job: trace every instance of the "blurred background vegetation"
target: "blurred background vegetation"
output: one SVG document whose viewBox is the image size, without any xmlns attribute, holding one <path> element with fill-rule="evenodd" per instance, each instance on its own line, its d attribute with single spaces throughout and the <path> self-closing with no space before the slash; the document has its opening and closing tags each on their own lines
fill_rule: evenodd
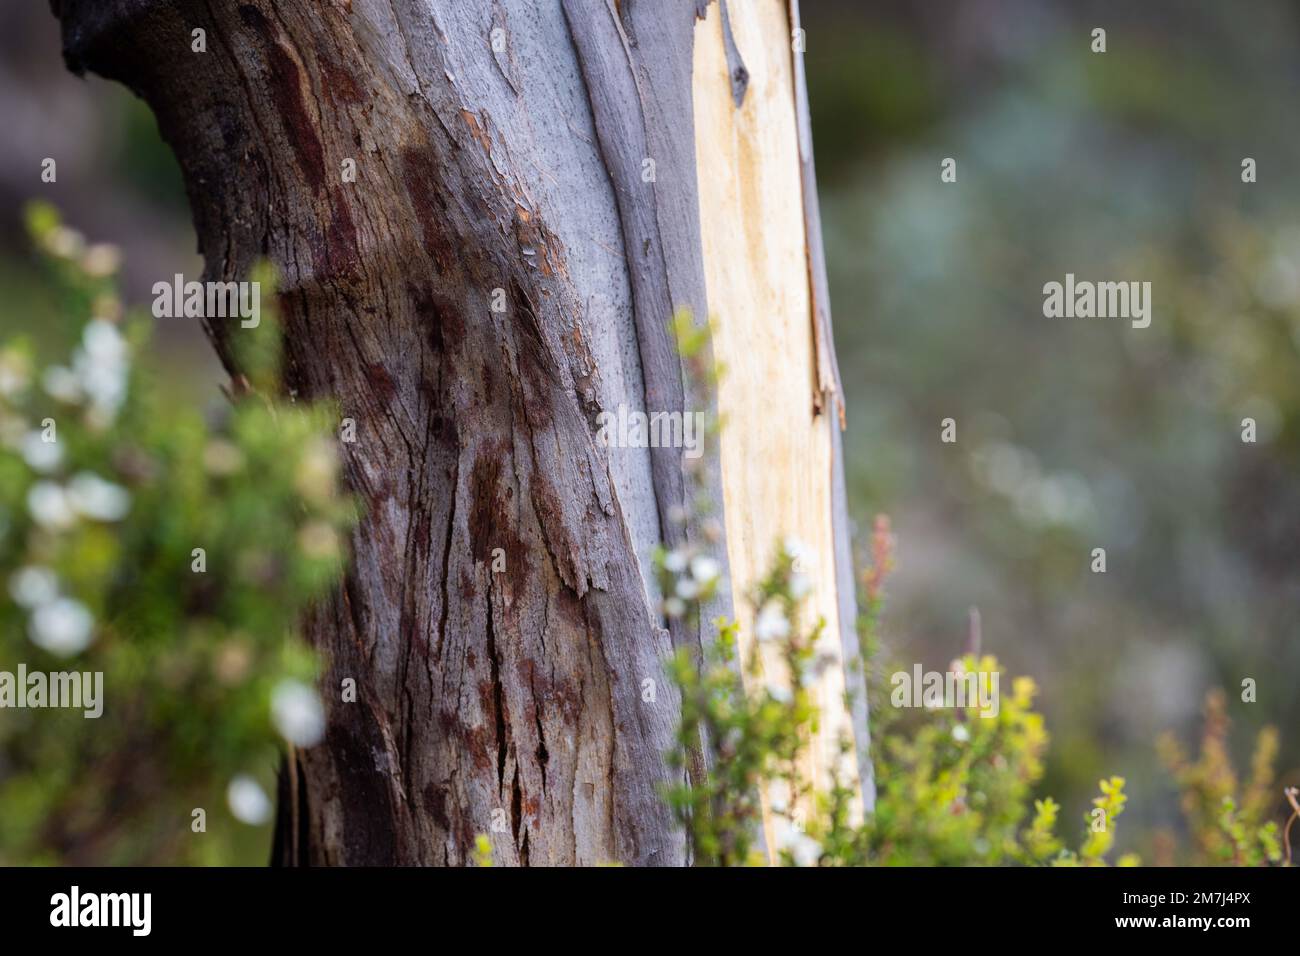
<svg viewBox="0 0 1300 956">
<path fill-rule="evenodd" d="M 889 512 L 899 541 L 887 607 L 878 627 L 890 659 L 941 669 L 964 648 L 969 606 L 981 609 L 984 649 L 1037 682 L 1051 741 L 1042 785 L 1073 817 L 1087 807 L 1101 777 L 1125 776 L 1129 799 L 1119 848 L 1158 861 L 1161 831 L 1185 837 L 1175 781 L 1155 758 L 1154 739 L 1165 730 L 1193 742 L 1207 691 L 1223 687 L 1237 765 L 1246 765 L 1256 732 L 1278 725 L 1280 784 L 1300 784 L 1299 700 L 1293 692 L 1300 664 L 1300 195 L 1293 177 L 1300 151 L 1293 91 L 1300 76 L 1300 10 L 1294 2 L 1019 0 L 804 0 L 808 70 L 839 360 L 850 404 L 846 442 L 852 509 L 865 534 L 875 513 Z M 76 229 L 122 247 L 124 299 L 145 304 L 159 276 L 201 273 L 180 176 L 147 108 L 119 86 L 66 73 L 47 5 L 6 3 L 0 18 L 0 110 L 8 126 L 0 163 L 0 324 L 35 340 L 58 335 L 60 301 L 19 227 L 23 201 L 36 195 L 75 215 Z M 201 410 L 226 406 L 219 365 L 194 322 L 161 322 L 138 358 L 170 401 Z M 1069 271 L 1081 278 L 1152 281 L 1155 322 L 1143 331 L 1116 320 L 1045 320 L 1040 289 Z M 219 853 L 219 861 L 264 862 L 269 823 Z M 58 183 L 39 183 L 40 160 L 59 156 Z M 1108 573 L 1089 573 L 1091 548 L 1107 548 Z M 958 443 L 939 443 L 939 422 L 957 419 Z M 1259 443 L 1241 443 L 1240 420 L 1258 420 Z M 1090 29 L 1106 28 L 1108 52 L 1090 53 Z M 1241 158 L 1257 160 L 1259 183 L 1241 183 Z M 958 183 L 939 183 L 945 156 L 958 160 Z M 1244 677 L 1258 681 L 1258 702 L 1240 702 Z"/>
<path fill-rule="evenodd" d="M 805 2 L 810 91 L 838 353 L 849 402 L 847 450 L 853 508 L 864 530 L 873 512 L 889 512 L 898 538 L 897 570 L 880 630 L 892 657 L 940 669 L 962 649 L 969 606 L 981 609 L 984 646 L 1016 673 L 1034 676 L 1051 738 L 1044 785 L 1073 814 L 1100 777 L 1124 775 L 1130 796 L 1121 846 L 1155 860 L 1151 842 L 1163 827 L 1183 835 L 1174 782 L 1153 756 L 1153 740 L 1164 730 L 1195 740 L 1207 691 L 1225 688 L 1237 765 L 1246 765 L 1255 733 L 1270 722 L 1280 727 L 1279 784 L 1300 784 L 1300 695 L 1300 242 L 1300 129 L 1291 117 L 1300 69 L 1300 10 L 1294 2 L 926 2 Z M 1050 320 L 1042 317 L 1042 285 L 1071 272 L 1081 279 L 1151 280 L 1155 320 L 1143 331 L 1117 320 Z M 958 422 L 957 444 L 939 442 L 939 422 L 949 416 Z M 1107 574 L 1089 572 L 1093 547 L 1107 548 Z M 1241 442 L 1241 419 L 1259 422 L 1258 444 Z M 938 180 L 943 158 L 957 158 L 957 183 Z M 1258 161 L 1258 183 L 1241 183 L 1242 158 Z M 1090 31 L 1107 29 L 1107 53 L 1092 54 Z M 1258 702 L 1240 701 L 1245 677 L 1258 681 Z"/>
</svg>

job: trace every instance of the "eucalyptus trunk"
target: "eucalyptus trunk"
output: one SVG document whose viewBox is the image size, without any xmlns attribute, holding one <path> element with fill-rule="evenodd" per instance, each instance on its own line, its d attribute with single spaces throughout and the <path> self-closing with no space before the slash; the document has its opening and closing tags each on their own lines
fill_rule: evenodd
<svg viewBox="0 0 1300 956">
<path fill-rule="evenodd" d="M 781 0 L 721 4 L 680 0 L 54 0 L 69 68 L 121 81 L 149 103 L 183 170 L 208 280 L 240 280 L 261 256 L 278 267 L 286 390 L 303 399 L 333 399 L 356 436 L 340 444 L 346 479 L 362 510 L 349 568 L 334 597 L 304 621 L 304 634 L 321 653 L 328 728 L 323 743 L 292 756 L 275 856 L 287 864 L 466 864 L 479 834 L 489 835 L 498 864 L 686 864 L 688 848 L 663 799 L 678 710 L 662 664 L 677 646 L 700 650 L 718 613 L 753 620 L 747 593 L 781 533 L 800 535 L 821 559 L 814 601 L 846 660 L 855 653 L 853 589 L 839 452 L 842 412 L 831 341 L 795 10 Z M 663 618 L 651 566 L 652 549 L 701 539 L 684 447 L 612 448 L 597 439 L 600 412 L 722 411 L 729 423 L 706 451 L 703 484 L 723 531 L 715 546 L 729 582 L 695 627 Z M 729 368 L 716 392 L 687 376 L 668 321 L 679 309 L 712 326 L 711 353 Z M 238 320 L 204 320 L 228 372 L 237 379 Z M 859 758 L 866 752 L 865 704 L 859 696 L 853 719 L 830 717 L 825 734 L 851 729 Z M 827 713 L 839 714 L 850 667 L 823 677 Z M 854 764 L 870 801 L 868 763 Z M 339 692 L 348 677 L 357 683 L 355 702 Z"/>
</svg>

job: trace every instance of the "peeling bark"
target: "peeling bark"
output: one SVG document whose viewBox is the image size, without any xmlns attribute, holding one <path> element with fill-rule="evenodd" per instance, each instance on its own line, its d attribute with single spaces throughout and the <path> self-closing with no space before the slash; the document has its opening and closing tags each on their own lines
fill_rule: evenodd
<svg viewBox="0 0 1300 956">
<path fill-rule="evenodd" d="M 303 623 L 307 637 L 323 653 L 328 729 L 323 744 L 295 755 L 276 857 L 280 863 L 461 865 L 472 856 L 475 834 L 489 834 L 499 864 L 684 864 L 686 849 L 661 797 L 678 706 L 661 666 L 675 646 L 699 649 L 702 633 L 660 620 L 648 558 L 653 545 L 693 534 L 668 518 L 687 503 L 680 448 L 607 450 L 594 440 L 601 409 L 698 410 L 711 400 L 686 381 L 666 320 L 679 307 L 708 316 L 699 227 L 691 64 L 698 3 L 595 0 L 54 0 L 69 68 L 122 81 L 150 104 L 184 172 L 208 280 L 239 280 L 262 255 L 279 267 L 287 389 L 304 399 L 331 398 L 357 426 L 357 443 L 342 445 L 346 478 L 365 511 L 352 540 L 353 562 L 336 595 Z M 207 332 L 232 376 L 239 324 L 208 319 Z M 344 677 L 357 680 L 357 703 L 340 703 L 338 689 Z M 190 52 L 193 29 L 206 30 L 208 53 Z M 703 617 L 732 612 L 729 591 Z M 641 701 L 641 682 L 656 680 L 656 702 Z M 722 500 L 716 456 L 706 484 Z M 356 160 L 357 182 L 342 182 L 341 164 Z M 494 549 L 504 549 L 507 570 L 492 573 Z M 496 289 L 505 290 L 506 311 L 491 310 Z M 642 178 L 644 159 L 655 159 L 654 181 Z"/>
</svg>

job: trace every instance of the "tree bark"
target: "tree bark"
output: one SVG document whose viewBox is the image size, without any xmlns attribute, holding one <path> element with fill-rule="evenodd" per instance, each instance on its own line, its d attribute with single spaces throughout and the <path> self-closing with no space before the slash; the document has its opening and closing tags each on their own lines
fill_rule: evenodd
<svg viewBox="0 0 1300 956">
<path fill-rule="evenodd" d="M 747 613 L 744 595 L 781 521 L 810 521 L 825 577 L 815 599 L 850 658 L 853 602 L 840 474 L 838 402 L 806 127 L 799 139 L 801 66 L 790 48 L 791 12 L 778 0 L 722 10 L 705 0 L 53 0 L 69 67 L 122 81 L 149 103 L 184 172 L 208 280 L 240 280 L 262 255 L 278 266 L 287 389 L 300 398 L 333 400 L 356 425 L 357 442 L 341 444 L 347 481 L 363 508 L 350 567 L 336 595 L 303 624 L 325 662 L 326 740 L 293 757 L 277 851 L 281 863 L 462 865 L 472 859 L 475 834 L 489 834 L 498 864 L 684 864 L 687 850 L 662 798 L 678 707 L 661 667 L 674 646 L 700 649 L 717 614 Z M 717 400 L 733 418 L 709 457 L 704 485 L 722 513 L 721 555 L 734 571 L 698 627 L 667 626 L 659 611 L 649 554 L 699 534 L 673 517 L 690 504 L 682 448 L 608 449 L 595 439 L 601 410 L 699 411 L 716 399 L 685 376 L 667 320 L 683 307 L 701 324 L 722 303 L 718 357 L 735 364 Z M 745 341 L 771 307 L 736 286 L 750 279 L 780 296 L 780 316 L 751 357 Z M 238 322 L 208 319 L 205 326 L 228 371 L 235 376 Z M 748 420 L 745 405 L 788 366 L 795 371 L 772 387 L 783 421 Z M 792 440 L 769 451 L 805 456 L 801 463 L 744 461 L 777 426 Z M 764 236 L 766 210 L 779 207 L 784 236 Z M 865 710 L 850 727 L 865 754 Z M 722 240 L 739 223 L 748 231 L 737 249 Z M 356 703 L 340 700 L 343 679 L 357 681 Z M 842 670 L 826 685 L 829 699 L 851 678 Z M 193 52 L 193 30 L 205 30 L 206 52 Z M 770 468 L 768 482 L 744 481 L 754 468 Z M 356 182 L 341 176 L 346 159 L 356 162 Z M 654 701 L 643 700 L 643 681 L 655 680 Z"/>
</svg>

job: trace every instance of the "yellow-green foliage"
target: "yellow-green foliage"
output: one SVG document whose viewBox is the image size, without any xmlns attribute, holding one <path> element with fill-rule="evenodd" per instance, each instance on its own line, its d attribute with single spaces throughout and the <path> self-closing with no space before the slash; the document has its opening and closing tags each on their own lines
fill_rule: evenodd
<svg viewBox="0 0 1300 956">
<path fill-rule="evenodd" d="M 1080 849 L 1071 852 L 1056 834 L 1059 806 L 1049 798 L 1033 800 L 1033 789 L 1042 776 L 1041 757 L 1048 740 L 1041 715 L 1033 710 L 1035 684 L 1027 677 L 1015 678 L 993 716 L 982 716 L 976 701 L 962 707 L 909 710 L 906 716 L 888 706 L 888 694 L 873 693 L 873 750 L 878 793 L 875 808 L 859 823 L 853 822 L 851 781 L 836 779 L 825 792 L 815 792 L 797 770 L 817 728 L 818 715 L 807 690 L 822 664 L 813 654 L 823 622 L 805 628 L 799 611 L 809 585 L 796 570 L 797 545 L 779 545 L 773 567 L 756 591 L 757 632 L 742 673 L 736 662 L 738 628 L 734 622 L 720 622 L 719 637 L 700 667 L 683 651 L 673 662 L 672 675 L 682 695 L 682 719 L 674 764 L 685 771 L 692 744 L 703 738 L 709 758 L 707 777 L 673 788 L 669 796 L 700 864 L 721 865 L 761 863 L 765 858 L 755 849 L 764 799 L 772 819 L 767 831 L 777 844 L 768 850 L 784 865 L 941 865 L 1004 864 L 1103 865 L 1113 845 L 1115 821 L 1125 804 L 1122 778 L 1103 780 L 1093 806 L 1103 814 L 1085 813 Z M 891 560 L 887 522 L 878 521 L 872 550 L 874 574 L 868 570 L 863 639 L 869 646 L 880 608 L 880 584 Z M 952 666 L 968 673 L 1002 673 L 995 658 L 966 655 Z M 764 661 L 778 661 L 780 674 L 764 674 Z M 873 670 L 867 686 L 880 691 L 879 670 Z M 759 655 L 761 644 L 773 645 L 774 654 Z"/>
<path fill-rule="evenodd" d="M 337 579 L 354 508 L 336 489 L 335 420 L 328 409 L 290 402 L 277 395 L 278 333 L 268 307 L 257 330 L 233 329 L 236 348 L 248 361 L 248 379 L 214 423 L 163 395 L 139 360 L 149 350 L 150 321 L 126 314 L 114 290 L 115 255 L 105 247 L 88 247 L 48 206 L 36 206 L 28 222 L 61 303 L 62 326 L 44 331 L 39 345 L 21 336 L 0 343 L 0 670 L 104 672 L 104 716 L 90 720 L 77 710 L 7 709 L 0 713 L 0 863 L 255 863 L 265 861 L 268 828 L 238 823 L 227 804 L 227 787 L 244 774 L 271 792 L 280 745 L 270 708 L 277 687 L 307 692 L 318 666 L 311 652 L 292 639 L 299 613 Z M 94 621 L 83 640 L 53 644 L 36 619 L 53 586 L 65 619 Z M 112 508 L 97 512 L 86 491 L 97 492 Z M 206 832 L 195 832 L 196 808 L 206 814 Z M 56 441 L 37 444 L 50 419 Z M 195 571 L 197 548 L 204 549 L 205 571 Z"/>
<path fill-rule="evenodd" d="M 1124 807 L 1123 778 L 1100 781 L 1101 795 L 1092 802 L 1105 812 L 1104 829 L 1093 829 L 1098 819 L 1085 813 L 1080 850 L 1069 851 L 1056 831 L 1060 806 L 1049 797 L 1034 800 L 1033 793 L 1042 776 L 1041 759 L 1049 740 L 1042 718 L 1032 707 L 1037 688 L 1029 677 L 1011 680 L 1011 694 L 1002 694 L 997 716 L 980 716 L 979 706 L 911 711 L 906 719 L 893 719 L 887 696 L 873 699 L 873 715 L 879 715 L 873 749 L 878 792 L 876 809 L 863 826 L 862 845 L 854 863 L 886 865 L 1103 864 L 1113 844 L 1114 822 Z M 996 658 L 967 655 L 952 665 L 968 673 L 1002 673 Z"/>
<path fill-rule="evenodd" d="M 1042 775 L 1040 758 L 1048 740 L 1041 716 L 1031 709 L 1036 687 L 1028 677 L 1013 681 L 1011 694 L 1004 695 L 996 717 L 979 717 L 976 708 L 911 712 L 908 720 L 887 720 L 893 714 L 886 696 L 872 701 L 875 713 L 882 715 L 874 750 L 879 791 L 877 809 L 868 827 L 868 854 L 883 863 L 954 865 L 969 862 L 1000 863 L 1017 856 L 1017 828 L 1025 813 L 1030 792 Z M 1001 671 L 995 659 L 967 657 L 959 664 L 970 671 L 991 673 Z"/>
</svg>

